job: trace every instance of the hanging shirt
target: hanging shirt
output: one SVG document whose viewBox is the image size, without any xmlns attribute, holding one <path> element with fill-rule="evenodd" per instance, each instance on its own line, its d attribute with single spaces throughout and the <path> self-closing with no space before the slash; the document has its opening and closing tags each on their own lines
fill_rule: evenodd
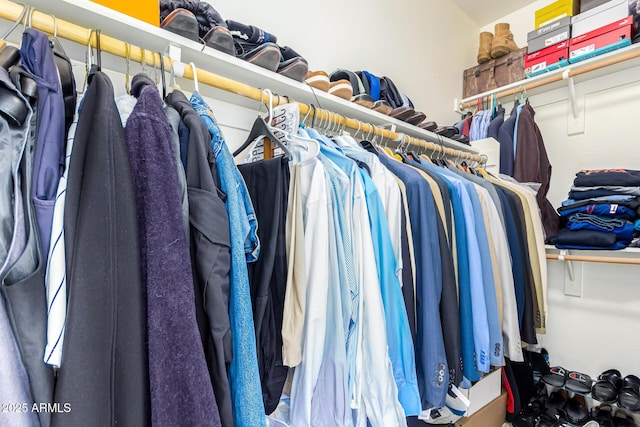
<svg viewBox="0 0 640 427">
<path fill-rule="evenodd" d="M 68 132 L 65 162 L 65 169 L 59 181 L 53 214 L 48 259 L 45 276 L 45 285 L 48 311 L 47 322 L 47 343 L 44 354 L 44 362 L 55 367 L 60 367 L 64 342 L 64 327 L 66 322 L 67 304 L 67 292 L 64 223 L 64 208 L 66 197 L 66 191 L 69 168 L 75 133 L 78 120 L 77 111 Z M 82 104 L 81 100 L 78 107 Z"/>
<path fill-rule="evenodd" d="M 500 173 L 513 176 L 514 161 L 515 155 L 513 149 L 514 133 L 516 124 L 518 103 L 516 101 L 510 115 L 499 128 L 498 133 L 498 140 L 500 144 Z"/>
<path fill-rule="evenodd" d="M 521 113 L 523 108 L 524 108 L 524 104 L 521 104 L 517 106 L 516 113 L 516 117 L 514 129 L 513 140 L 513 153 L 514 161 L 515 161 L 517 150 L 518 135 L 518 131 L 520 116 Z"/>
<path fill-rule="evenodd" d="M 330 240 L 335 226 L 329 186 L 322 163 L 316 158 L 304 160 L 292 167 L 292 182 L 297 183 L 290 189 L 299 195 L 304 239 L 306 298 L 303 323 L 304 329 L 300 331 L 301 349 L 300 362 L 294 371 L 290 402 L 290 425 L 315 425 L 325 418 L 332 419 L 342 425 L 351 426 L 351 415 L 346 380 L 348 375 L 345 348 L 345 337 L 338 280 L 336 244 Z M 333 386 L 333 394 L 318 394 L 316 387 L 319 381 L 327 381 L 327 386 Z M 294 293 L 288 290 L 285 299 L 285 309 L 295 304 L 286 300 Z M 284 325 L 297 315 L 291 316 L 285 311 Z M 296 346 L 297 336 L 289 335 L 289 342 Z M 286 334 L 283 326 L 283 341 Z M 296 260 L 300 254 L 296 252 Z"/>
<path fill-rule="evenodd" d="M 352 217 L 354 234 L 353 238 L 356 276 L 359 286 L 359 302 L 362 315 L 357 324 L 359 328 L 357 354 L 355 396 L 357 411 L 356 424 L 361 425 L 368 417 L 373 425 L 405 425 L 404 413 L 398 402 L 398 394 L 388 353 L 387 334 L 379 331 L 385 331 L 383 302 L 380 293 L 378 269 L 370 267 L 377 266 L 375 256 L 366 195 L 362 174 L 354 161 L 348 158 L 327 138 L 319 134 L 311 128 L 310 133 L 316 140 L 320 141 L 321 153 L 325 155 L 350 177 L 354 187 Z M 395 273 L 395 265 L 391 272 Z"/>
<path fill-rule="evenodd" d="M 400 280 L 402 280 L 403 258 L 402 259 L 401 240 L 402 225 L 401 220 L 402 200 L 401 191 L 394 175 L 385 167 L 382 164 L 376 155 L 351 144 L 356 144 L 355 140 L 348 136 L 335 137 L 336 143 L 342 148 L 347 156 L 362 161 L 367 164 L 371 172 L 371 177 L 373 180 L 384 207 L 385 213 L 396 260 L 396 274 Z"/>
<path fill-rule="evenodd" d="M 198 92 L 192 94 L 190 101 L 207 126 L 212 138 L 212 149 L 217 163 L 221 190 L 227 195 L 226 206 L 230 223 L 231 251 L 231 289 L 229 303 L 230 320 L 232 335 L 233 358 L 229 370 L 230 387 L 233 404 L 235 425 L 266 426 L 266 421 L 258 370 L 255 343 L 255 331 L 252 316 L 252 310 L 246 263 L 254 261 L 258 257 L 260 246 L 256 232 L 257 223 L 245 183 L 234 162 L 233 157 L 216 122 L 212 112 Z"/>
</svg>

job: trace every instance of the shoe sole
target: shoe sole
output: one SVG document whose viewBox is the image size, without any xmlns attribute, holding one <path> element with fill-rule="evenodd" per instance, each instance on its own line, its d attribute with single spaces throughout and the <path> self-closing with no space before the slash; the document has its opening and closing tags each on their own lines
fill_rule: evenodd
<svg viewBox="0 0 640 427">
<path fill-rule="evenodd" d="M 161 28 L 184 37 L 193 41 L 199 42 L 198 23 L 195 16 L 187 14 L 183 12 L 177 13 L 178 9 L 176 9 L 161 23 Z"/>
<path fill-rule="evenodd" d="M 306 62 L 301 58 L 294 58 L 294 59 L 286 61 L 280 64 L 278 68 L 277 73 L 283 75 L 299 82 L 302 82 L 307 74 L 308 70 L 308 66 Z M 285 63 L 289 62 L 289 64 Z"/>
<path fill-rule="evenodd" d="M 371 109 L 375 104 L 375 102 L 369 95 L 365 94 L 361 94 L 356 96 L 352 97 L 351 101 L 366 108 Z"/>
<path fill-rule="evenodd" d="M 413 115 L 406 119 L 406 122 L 416 126 L 422 122 L 426 119 L 426 115 L 424 113 L 418 112 L 417 113 Z"/>
<path fill-rule="evenodd" d="M 330 87 L 330 82 L 328 76 L 322 74 L 314 75 L 309 77 L 304 80 L 309 85 L 321 91 L 328 92 Z"/>
<path fill-rule="evenodd" d="M 372 108 L 373 110 L 378 112 L 382 114 L 389 115 L 393 109 L 392 108 L 388 103 L 386 104 L 382 104 L 376 105 L 380 101 L 376 102 Z"/>
<path fill-rule="evenodd" d="M 205 34 L 206 45 L 224 53 L 235 56 L 235 49 L 234 45 L 233 38 L 228 31 L 226 31 L 220 27 L 214 27 L 206 36 Z"/>
<path fill-rule="evenodd" d="M 280 59 L 280 52 L 276 45 L 270 46 L 263 45 L 246 54 L 242 59 L 253 64 L 269 70 L 275 72 L 277 71 Z"/>
<path fill-rule="evenodd" d="M 332 84 L 328 92 L 333 95 L 337 96 L 346 100 L 350 100 L 352 96 L 353 92 L 352 86 L 350 82 L 346 81 L 344 82 L 332 82 L 337 84 Z"/>
</svg>

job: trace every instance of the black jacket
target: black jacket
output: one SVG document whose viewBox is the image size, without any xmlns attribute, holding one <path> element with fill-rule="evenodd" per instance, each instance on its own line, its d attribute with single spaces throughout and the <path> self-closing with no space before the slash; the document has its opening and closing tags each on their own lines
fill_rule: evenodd
<svg viewBox="0 0 640 427">
<path fill-rule="evenodd" d="M 69 173 L 64 216 L 68 293 L 68 309 L 65 346 L 54 397 L 56 402 L 70 404 L 71 412 L 52 414 L 52 425 L 64 427 L 105 426 L 144 426 L 149 424 L 149 389 L 147 348 L 145 332 L 146 306 L 141 280 L 136 208 L 131 170 L 124 133 L 114 99 L 113 85 L 105 74 L 99 72 L 94 75 L 85 95 L 76 131 Z"/>
<path fill-rule="evenodd" d="M 211 150 L 211 138 L 206 126 L 183 93 L 175 91 L 167 96 L 166 102 L 177 110 L 183 122 L 189 129 L 189 138 L 186 173 L 191 235 L 191 251 L 196 299 L 196 314 L 208 366 L 222 425 L 226 427 L 234 426 L 231 398 L 227 374 L 232 357 L 231 335 L 229 315 L 230 268 L 231 264 L 229 220 L 223 199 L 225 195 L 219 191 L 215 181 L 217 174 L 215 159 Z"/>
</svg>

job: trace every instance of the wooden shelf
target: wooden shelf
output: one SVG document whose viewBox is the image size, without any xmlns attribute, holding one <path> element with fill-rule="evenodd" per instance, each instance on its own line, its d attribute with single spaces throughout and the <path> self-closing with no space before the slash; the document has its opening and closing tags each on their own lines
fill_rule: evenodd
<svg viewBox="0 0 640 427">
<path fill-rule="evenodd" d="M 442 138 L 437 135 L 321 91 L 313 91 L 308 85 L 298 82 L 187 39 L 88 0 L 27 0 L 26 3 L 41 12 L 55 15 L 57 19 L 62 19 L 84 27 L 100 29 L 103 34 L 128 42 L 154 52 L 164 52 L 170 44 L 181 47 L 181 62 L 187 64 L 193 61 L 198 67 L 224 77 L 258 88 L 269 89 L 274 93 L 287 96 L 296 101 L 308 104 L 320 104 L 320 108 L 378 126 L 391 125 L 395 126 L 395 132 L 442 145 L 446 147 L 470 153 L 479 154 L 477 149 L 447 138 Z M 233 102 L 253 108 L 258 107 L 255 101 L 234 99 Z M 13 42 L 19 35 L 17 29 L 13 35 Z M 120 66 L 124 70 L 124 61 L 119 58 Z M 4 0 L 0 0 L 1 7 Z"/>
</svg>

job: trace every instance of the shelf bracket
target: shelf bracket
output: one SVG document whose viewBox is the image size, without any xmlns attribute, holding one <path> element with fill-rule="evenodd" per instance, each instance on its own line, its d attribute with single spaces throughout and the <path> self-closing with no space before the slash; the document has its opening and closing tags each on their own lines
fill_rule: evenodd
<svg viewBox="0 0 640 427">
<path fill-rule="evenodd" d="M 578 118 L 578 112 L 576 94 L 575 83 L 573 77 L 569 76 L 570 69 L 568 69 L 563 72 L 563 80 L 566 80 L 567 82 L 569 94 L 569 99 L 574 120 Z"/>
<path fill-rule="evenodd" d="M 569 253 L 565 250 L 561 250 L 558 259 L 564 263 L 564 294 L 568 296 L 582 297 L 582 291 L 583 263 L 579 263 L 576 270 L 574 267 L 574 262 L 570 260 L 566 260 L 565 257 Z"/>
<path fill-rule="evenodd" d="M 570 69 L 566 69 L 562 74 L 563 80 L 567 81 L 568 94 L 571 114 L 568 118 L 568 135 L 575 135 L 584 133 L 585 129 L 585 97 L 578 98 L 574 79 L 570 75 Z"/>
</svg>

